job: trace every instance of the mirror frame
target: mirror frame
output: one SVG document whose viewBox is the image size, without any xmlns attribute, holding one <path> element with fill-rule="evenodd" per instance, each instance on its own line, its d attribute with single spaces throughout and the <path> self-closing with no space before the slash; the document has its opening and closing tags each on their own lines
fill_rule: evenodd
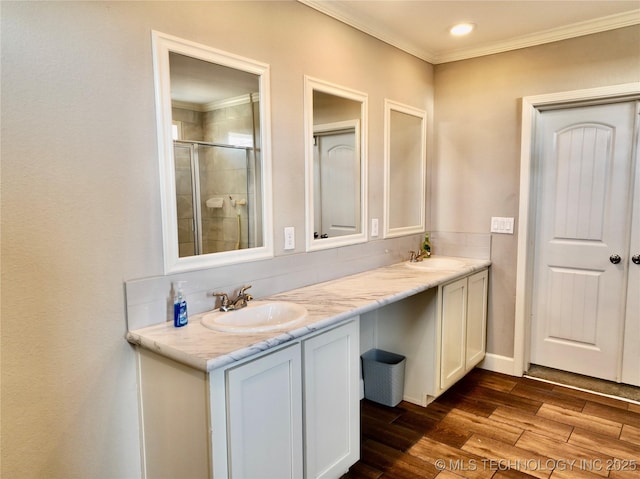
<svg viewBox="0 0 640 479">
<path fill-rule="evenodd" d="M 274 256 L 273 242 L 272 209 L 270 102 L 270 66 L 266 64 L 160 32 L 152 31 L 152 41 L 157 125 L 163 235 L 164 267 L 165 274 L 188 271 L 270 258 Z M 173 151 L 172 124 L 172 110 L 170 86 L 169 51 L 254 74 L 259 77 L 262 180 L 263 202 L 262 214 L 263 246 L 251 248 L 184 257 L 179 257 L 174 156 Z"/>
<path fill-rule="evenodd" d="M 426 124 L 426 112 L 422 110 L 400 103 L 385 98 L 384 109 L 384 144 L 384 215 L 383 238 L 389 238 L 403 236 L 418 233 L 424 233 L 426 226 Z M 420 169 L 412 177 L 420 179 L 420 197 L 419 201 L 420 209 L 420 221 L 416 224 L 393 228 L 390 227 L 390 215 L 392 198 L 391 195 L 391 166 L 392 162 L 391 153 L 391 112 L 394 111 L 416 117 L 421 120 L 420 154 L 421 156 Z"/>
<path fill-rule="evenodd" d="M 305 173 L 306 185 L 305 189 L 306 227 L 305 235 L 306 251 L 314 251 L 367 242 L 368 237 L 367 227 L 368 211 L 367 205 L 368 191 L 367 183 L 368 177 L 367 130 L 368 95 L 364 93 L 305 75 L 304 80 L 304 120 L 305 142 Z M 314 156 L 313 152 L 314 144 L 313 91 L 318 91 L 358 102 L 361 106 L 360 111 L 359 128 L 360 140 L 359 144 L 360 152 L 360 183 L 361 187 L 360 196 L 360 233 L 320 239 L 314 239 Z"/>
</svg>

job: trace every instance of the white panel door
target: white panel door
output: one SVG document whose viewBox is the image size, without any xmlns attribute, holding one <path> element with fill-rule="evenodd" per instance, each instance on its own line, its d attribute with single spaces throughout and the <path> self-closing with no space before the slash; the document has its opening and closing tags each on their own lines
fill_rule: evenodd
<svg viewBox="0 0 640 479">
<path fill-rule="evenodd" d="M 320 234 L 326 234 L 330 237 L 355 234 L 359 232 L 360 218 L 360 163 L 355 130 L 351 130 L 324 134 L 317 137 L 318 145 L 320 180 L 320 200 L 321 216 L 321 229 Z"/>
<path fill-rule="evenodd" d="M 541 112 L 537 126 L 540 180 L 534 276 L 531 359 L 532 363 L 610 380 L 618 380 L 623 338 L 628 264 L 628 244 L 630 232 L 630 196 L 632 189 L 633 144 L 635 103 L 619 103 Z M 615 265 L 617 255 L 622 258 Z"/>
<path fill-rule="evenodd" d="M 627 304 L 623 355 L 622 382 L 640 387 L 640 164 L 636 156 L 636 165 L 634 199 L 632 209 L 632 229 L 630 241 L 630 249 L 628 255 L 630 256 L 627 293 Z"/>
</svg>

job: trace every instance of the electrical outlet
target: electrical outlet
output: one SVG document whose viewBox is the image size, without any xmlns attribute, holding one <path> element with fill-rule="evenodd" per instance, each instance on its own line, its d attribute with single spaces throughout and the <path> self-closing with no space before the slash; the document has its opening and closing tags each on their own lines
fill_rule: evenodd
<svg viewBox="0 0 640 479">
<path fill-rule="evenodd" d="M 510 234 L 514 233 L 514 217 L 491 217 L 491 233 Z"/>
<path fill-rule="evenodd" d="M 372 220 L 371 227 L 371 235 L 372 237 L 376 237 L 379 235 L 378 220 L 377 218 L 373 218 Z"/>
<path fill-rule="evenodd" d="M 285 227 L 284 230 L 284 250 L 291 250 L 295 249 L 295 228 L 293 227 Z"/>
</svg>

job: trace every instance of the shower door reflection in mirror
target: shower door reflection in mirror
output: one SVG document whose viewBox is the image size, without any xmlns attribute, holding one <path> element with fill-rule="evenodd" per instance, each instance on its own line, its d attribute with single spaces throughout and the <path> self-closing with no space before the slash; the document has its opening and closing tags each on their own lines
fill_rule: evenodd
<svg viewBox="0 0 640 479">
<path fill-rule="evenodd" d="M 268 143 L 268 66 L 263 64 L 181 39 L 154 32 L 154 42 L 161 159 L 165 263 L 165 272 L 181 271 L 264 258 L 274 256 L 271 242 L 270 165 Z"/>
<path fill-rule="evenodd" d="M 386 99 L 385 104 L 385 158 L 384 167 L 385 185 L 384 194 L 385 198 L 384 237 L 393 237 L 425 232 L 426 188 L 426 112 L 415 108 Z"/>
<path fill-rule="evenodd" d="M 201 141 L 185 141 L 175 140 L 174 147 L 179 254 L 180 257 L 244 249 L 262 245 L 259 223 L 254 220 L 260 217 L 259 206 L 255 200 L 256 184 L 259 185 L 259 170 L 256 165 L 253 147 L 230 146 L 208 143 Z"/>
</svg>

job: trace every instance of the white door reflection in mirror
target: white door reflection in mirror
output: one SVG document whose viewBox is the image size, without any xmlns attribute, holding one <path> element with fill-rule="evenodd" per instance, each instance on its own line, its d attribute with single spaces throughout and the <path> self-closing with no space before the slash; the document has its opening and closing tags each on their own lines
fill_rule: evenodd
<svg viewBox="0 0 640 479">
<path fill-rule="evenodd" d="M 314 205 L 316 205 L 314 223 L 314 235 L 323 238 L 357 234 L 360 228 L 359 220 L 360 210 L 360 180 L 359 125 L 357 121 L 342 122 L 318 125 L 314 129 L 315 140 L 314 153 L 314 162 L 315 178 L 320 179 L 315 184 L 315 192 Z"/>
<path fill-rule="evenodd" d="M 367 196 L 366 181 L 366 129 L 367 95 L 356 91 L 305 76 L 305 125 L 306 147 L 306 245 L 308 251 L 331 248 L 366 241 Z"/>
<path fill-rule="evenodd" d="M 269 65 L 158 32 L 153 32 L 154 65 L 160 161 L 165 273 L 178 272 L 273 257 L 272 234 L 269 104 Z"/>
<path fill-rule="evenodd" d="M 385 198 L 384 237 L 394 237 L 425 232 L 426 188 L 426 112 L 421 110 L 386 99 L 385 104 L 385 166 L 384 171 L 385 183 L 384 194 Z"/>
</svg>

